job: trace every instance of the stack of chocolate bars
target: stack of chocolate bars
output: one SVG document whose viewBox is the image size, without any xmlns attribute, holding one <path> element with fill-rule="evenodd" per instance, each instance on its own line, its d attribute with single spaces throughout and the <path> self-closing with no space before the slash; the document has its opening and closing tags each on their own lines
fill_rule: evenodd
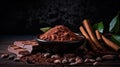
<svg viewBox="0 0 120 67">
<path fill-rule="evenodd" d="M 27 40 L 25 41 L 15 41 L 13 44 L 13 45 L 8 46 L 8 51 L 15 54 L 20 57 L 25 55 L 29 55 L 29 54 L 38 52 L 41 48 L 39 44 L 34 40 Z"/>
</svg>

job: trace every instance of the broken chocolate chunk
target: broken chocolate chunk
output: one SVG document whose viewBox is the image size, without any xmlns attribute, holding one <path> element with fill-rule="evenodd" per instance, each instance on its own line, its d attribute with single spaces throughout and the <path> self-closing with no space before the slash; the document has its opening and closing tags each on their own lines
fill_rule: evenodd
<svg viewBox="0 0 120 67">
<path fill-rule="evenodd" d="M 15 45 L 11 45 L 8 47 L 8 51 L 17 55 L 17 56 L 22 55 L 29 55 L 30 53 L 30 52 L 23 48 L 21 48 Z M 17 49 L 16 50 L 16 48 L 17 48 Z"/>
</svg>

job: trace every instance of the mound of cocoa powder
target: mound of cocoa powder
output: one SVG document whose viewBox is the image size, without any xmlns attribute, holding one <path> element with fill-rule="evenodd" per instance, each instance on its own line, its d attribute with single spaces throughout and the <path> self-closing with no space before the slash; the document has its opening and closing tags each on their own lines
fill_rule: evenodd
<svg viewBox="0 0 120 67">
<path fill-rule="evenodd" d="M 58 25 L 54 27 L 49 30 L 45 33 L 39 36 L 39 38 L 43 40 L 54 41 L 71 41 L 80 40 L 81 37 L 77 35 L 69 29 L 69 28 L 62 25 Z"/>
</svg>

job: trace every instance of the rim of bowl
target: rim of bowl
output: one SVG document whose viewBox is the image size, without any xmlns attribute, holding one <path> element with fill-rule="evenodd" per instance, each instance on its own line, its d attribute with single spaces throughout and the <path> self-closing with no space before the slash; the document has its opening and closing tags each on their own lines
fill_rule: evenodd
<svg viewBox="0 0 120 67">
<path fill-rule="evenodd" d="M 79 41 L 84 40 L 84 36 L 78 33 L 74 33 L 77 35 L 81 37 L 81 39 L 80 40 L 68 41 L 55 41 L 43 40 L 39 38 L 40 34 L 37 36 L 36 40 L 40 42 L 47 42 L 51 43 L 54 42 L 55 43 L 56 42 L 61 43 L 65 42 L 63 43 L 72 43 L 81 42 Z"/>
</svg>

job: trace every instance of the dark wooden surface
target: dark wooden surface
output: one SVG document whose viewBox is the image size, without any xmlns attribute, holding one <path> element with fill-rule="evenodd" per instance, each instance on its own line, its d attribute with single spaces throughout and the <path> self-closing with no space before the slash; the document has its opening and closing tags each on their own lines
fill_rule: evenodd
<svg viewBox="0 0 120 67">
<path fill-rule="evenodd" d="M 92 63 L 85 63 L 78 66 L 71 66 L 61 65 L 39 65 L 29 64 L 25 64 L 21 62 L 16 62 L 12 60 L 4 59 L 0 58 L 0 67 L 10 67 L 8 66 L 13 67 L 79 67 L 79 66 L 82 67 L 93 67 Z M 8 45 L 14 44 L 13 43 L 14 41 L 19 40 L 28 40 L 35 39 L 35 36 L 33 35 L 18 35 L 20 36 L 16 35 L 0 35 L 0 54 L 5 53 L 9 53 L 7 50 Z M 95 66 L 100 67 L 120 67 L 120 61 L 116 60 L 112 61 L 108 61 L 100 62 L 96 65 L 94 66 L 97 67 Z"/>
</svg>

